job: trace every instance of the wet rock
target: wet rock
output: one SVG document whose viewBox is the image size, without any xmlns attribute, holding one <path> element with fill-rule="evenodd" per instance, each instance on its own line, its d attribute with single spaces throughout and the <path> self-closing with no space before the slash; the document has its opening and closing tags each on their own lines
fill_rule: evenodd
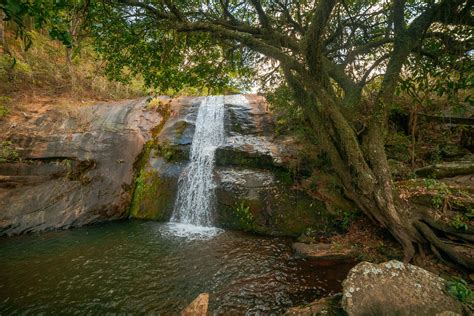
<svg viewBox="0 0 474 316">
<path fill-rule="evenodd" d="M 162 158 L 156 152 L 152 151 L 146 154 L 145 160 L 145 164 L 142 168 L 136 180 L 136 185 L 130 209 L 130 216 L 135 218 L 162 221 L 166 221 L 171 217 L 177 192 L 179 176 L 184 166 L 183 164 L 175 163 L 171 163 Z"/>
<path fill-rule="evenodd" d="M 216 185 L 215 193 L 217 206 L 214 221 L 217 226 L 268 234 L 297 236 L 310 227 L 322 232 L 333 225 L 323 203 L 314 200 L 300 191 L 294 189 L 289 169 L 288 157 L 297 155 L 290 140 L 277 140 L 271 137 L 273 130 L 273 122 L 262 97 L 246 96 L 248 102 L 241 96 L 226 96 L 224 117 L 226 138 L 224 144 L 216 149 L 216 165 L 214 174 Z M 173 113 L 164 126 L 143 158 L 130 213 L 132 217 L 157 220 L 169 220 L 176 197 L 179 175 L 186 167 L 189 161 L 189 153 L 199 106 L 203 98 L 181 98 L 178 104 L 173 105 Z"/>
<path fill-rule="evenodd" d="M 192 302 L 181 312 L 181 316 L 203 316 L 207 315 L 208 309 L 209 294 L 207 293 L 202 293 Z"/>
<path fill-rule="evenodd" d="M 216 169 L 216 177 L 217 185 L 216 189 L 217 207 L 216 221 L 220 226 L 268 234 L 298 236 L 308 228 L 323 232 L 332 228 L 332 218 L 326 210 L 323 203 L 312 199 L 300 191 L 293 189 L 291 179 L 287 178 L 287 173 L 260 169 L 232 168 L 221 167 Z"/>
<path fill-rule="evenodd" d="M 218 148 L 216 151 L 216 166 L 235 166 L 255 168 L 273 169 L 275 168 L 282 167 L 282 162 L 277 145 L 275 143 L 271 143 L 266 137 L 244 136 L 234 136 L 226 139 L 226 143 Z"/>
<path fill-rule="evenodd" d="M 195 122 L 197 115 L 197 111 L 202 98 L 193 98 L 183 97 L 171 103 L 173 112 L 157 134 L 147 144 L 147 150 L 145 150 L 140 163 L 140 169 L 139 174 L 136 180 L 134 192 L 130 210 L 130 216 L 134 218 L 163 221 L 168 221 L 172 213 L 177 192 L 179 176 L 189 161 L 189 155 L 195 128 Z"/>
<path fill-rule="evenodd" d="M 344 315 L 339 304 L 341 294 L 338 294 L 333 296 L 321 298 L 314 301 L 308 304 L 294 307 L 290 308 L 285 312 L 285 316 L 295 315 L 302 316 L 330 315 Z"/>
<path fill-rule="evenodd" d="M 445 292 L 446 284 L 445 280 L 425 270 L 415 266 L 394 260 L 388 262 L 377 264 L 365 262 L 360 263 L 351 270 L 343 283 L 343 291 L 342 306 L 349 316 L 368 315 L 436 315 L 449 313 L 462 314 L 462 308 L 461 304 Z"/>
<path fill-rule="evenodd" d="M 235 96 L 226 96 L 225 104 L 226 108 L 224 125 L 225 124 L 226 137 L 229 137 L 243 135 L 249 135 L 271 137 L 274 135 L 274 125 L 271 115 L 268 110 L 268 106 L 263 97 L 252 95 L 246 95 L 246 101 L 244 104 L 238 95 Z"/>
<path fill-rule="evenodd" d="M 77 106 L 64 113 L 62 108 L 46 108 L 22 119 L 14 130 L 5 125 L 0 126 L 0 143 L 9 142 L 19 159 L 9 159 L 0 164 L 0 235 L 6 234 L 10 235 L 59 228 L 64 228 L 126 217 L 127 215 L 133 189 L 134 163 L 142 151 L 145 141 L 150 138 L 150 129 L 160 122 L 160 115 L 146 111 L 145 100 L 137 100 L 108 104 L 100 104 L 92 106 Z"/>
<path fill-rule="evenodd" d="M 292 248 L 295 253 L 300 256 L 306 258 L 318 259 L 329 260 L 351 260 L 354 256 L 353 252 L 351 249 L 339 247 L 338 245 L 327 243 L 320 243 L 310 244 L 298 242 L 292 244 Z"/>
</svg>

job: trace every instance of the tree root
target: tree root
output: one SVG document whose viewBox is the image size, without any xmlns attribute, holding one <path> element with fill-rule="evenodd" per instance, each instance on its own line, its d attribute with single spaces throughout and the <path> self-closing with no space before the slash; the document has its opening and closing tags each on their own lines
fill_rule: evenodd
<svg viewBox="0 0 474 316">
<path fill-rule="evenodd" d="M 448 257 L 453 262 L 460 265 L 469 270 L 474 270 L 474 252 L 469 242 L 470 241 L 460 237 L 460 235 L 466 235 L 471 236 L 468 234 L 462 234 L 456 233 L 458 238 L 461 242 L 445 241 L 435 234 L 434 229 L 449 234 L 453 234 L 452 228 L 435 222 L 430 219 L 428 220 L 424 219 L 424 221 L 420 220 L 414 222 L 413 224 L 423 236 L 431 245 L 432 251 L 437 257 L 443 261 L 445 261 L 444 255 Z M 456 248 L 463 248 L 473 255 L 466 255 L 459 252 Z M 430 223 L 434 223 L 433 227 Z"/>
</svg>

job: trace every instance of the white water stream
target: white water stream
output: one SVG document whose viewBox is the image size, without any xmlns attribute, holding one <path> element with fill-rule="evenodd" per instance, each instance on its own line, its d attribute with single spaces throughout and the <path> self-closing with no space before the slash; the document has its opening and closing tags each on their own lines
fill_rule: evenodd
<svg viewBox="0 0 474 316">
<path fill-rule="evenodd" d="M 212 226 L 212 215 L 215 208 L 215 184 L 213 178 L 213 173 L 215 162 L 215 151 L 218 146 L 222 145 L 225 139 L 224 130 L 224 96 L 210 96 L 203 99 L 199 107 L 195 127 L 195 131 L 191 148 L 189 164 L 179 177 L 178 184 L 178 191 L 172 216 L 170 220 L 170 227 L 174 235 L 193 238 L 209 238 L 219 233 L 221 230 Z"/>
</svg>

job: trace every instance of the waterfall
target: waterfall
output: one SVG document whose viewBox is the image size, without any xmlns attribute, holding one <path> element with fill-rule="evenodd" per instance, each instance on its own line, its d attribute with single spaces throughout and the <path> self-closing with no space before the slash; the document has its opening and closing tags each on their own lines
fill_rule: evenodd
<svg viewBox="0 0 474 316">
<path fill-rule="evenodd" d="M 195 127 L 195 131 L 191 147 L 190 156 L 190 163 L 181 174 L 178 181 L 178 190 L 173 212 L 172 216 L 170 220 L 171 224 L 175 224 L 173 229 L 176 234 L 184 236 L 203 235 L 214 235 L 219 229 L 212 227 L 212 214 L 215 208 L 215 199 L 213 173 L 215 161 L 215 149 L 224 142 L 224 96 L 210 96 L 203 99 L 199 107 Z"/>
</svg>

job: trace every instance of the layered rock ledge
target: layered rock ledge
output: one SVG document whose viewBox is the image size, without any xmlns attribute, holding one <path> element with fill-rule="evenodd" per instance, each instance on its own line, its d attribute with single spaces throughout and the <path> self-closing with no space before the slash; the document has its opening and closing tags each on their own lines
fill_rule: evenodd
<svg viewBox="0 0 474 316">
<path fill-rule="evenodd" d="M 145 99 L 113 103 L 78 106 L 68 108 L 46 105 L 27 113 L 23 112 L 15 113 L 0 125 L 0 144 L 2 148 L 0 162 L 0 235 L 10 235 L 51 229 L 66 228 L 102 221 L 122 218 L 127 216 L 134 184 L 134 164 L 141 153 L 145 143 L 151 136 L 151 129 L 163 119 L 157 112 L 147 110 Z"/>
</svg>

